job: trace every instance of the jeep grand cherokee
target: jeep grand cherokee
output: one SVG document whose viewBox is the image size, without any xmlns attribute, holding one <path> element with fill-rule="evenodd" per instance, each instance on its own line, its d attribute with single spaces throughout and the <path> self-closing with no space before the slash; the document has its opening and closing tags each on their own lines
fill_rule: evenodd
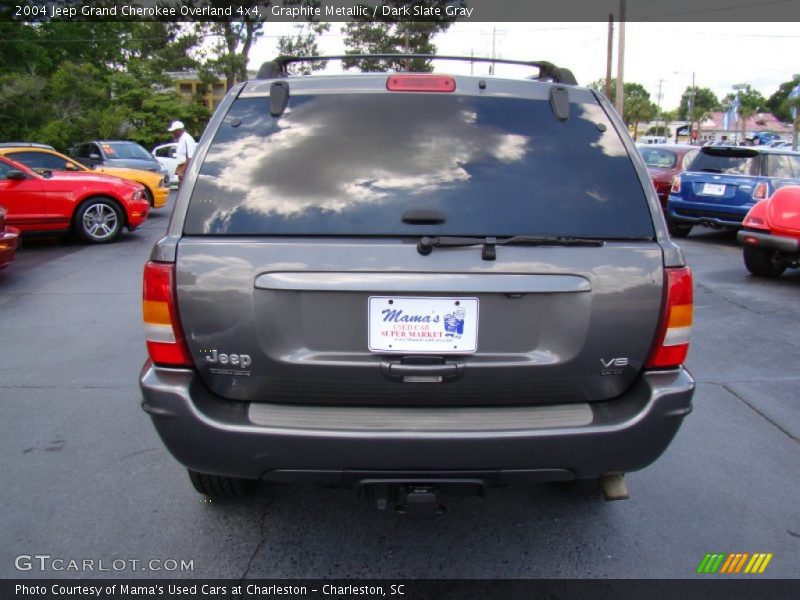
<svg viewBox="0 0 800 600">
<path fill-rule="evenodd" d="M 485 486 L 520 481 L 601 480 L 608 499 L 626 495 L 621 474 L 646 467 L 666 449 L 691 406 L 694 382 L 683 367 L 692 317 L 692 280 L 679 249 L 670 240 L 649 175 L 622 122 L 602 94 L 577 86 L 571 73 L 547 63 L 526 63 L 540 71 L 533 79 L 411 73 L 287 76 L 288 57 L 264 66 L 258 79 L 235 86 L 222 102 L 201 140 L 181 190 L 167 234 L 155 246 L 144 273 L 144 317 L 149 358 L 140 375 L 143 402 L 168 450 L 187 468 L 197 491 L 213 496 L 238 496 L 260 479 L 345 485 L 374 491 L 380 508 L 430 505 L 449 487 L 478 491 Z"/>
</svg>

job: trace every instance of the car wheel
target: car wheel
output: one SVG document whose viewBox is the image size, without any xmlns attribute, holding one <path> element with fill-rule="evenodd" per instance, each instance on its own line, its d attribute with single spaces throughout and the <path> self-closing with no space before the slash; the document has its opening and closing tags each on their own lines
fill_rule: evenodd
<svg viewBox="0 0 800 600">
<path fill-rule="evenodd" d="M 104 198 L 92 198 L 83 203 L 76 213 L 74 220 L 74 227 L 79 236 L 84 240 L 91 243 L 105 243 L 113 241 L 119 236 L 123 225 L 122 212 L 114 201 Z"/>
<path fill-rule="evenodd" d="M 777 251 L 767 251 L 763 249 L 749 246 L 743 247 L 743 256 L 745 265 L 749 272 L 755 275 L 764 277 L 777 278 L 785 271 L 786 265 L 780 260 L 780 256 Z"/>
<path fill-rule="evenodd" d="M 214 499 L 231 499 L 243 497 L 249 495 L 256 487 L 257 481 L 253 480 L 231 477 L 207 474 L 194 471 L 188 470 L 189 477 L 193 486 L 197 492 Z"/>
<path fill-rule="evenodd" d="M 149 188 L 145 187 L 144 192 L 145 199 L 150 203 L 151 208 L 154 208 L 154 197 Z"/>
<path fill-rule="evenodd" d="M 672 237 L 683 238 L 687 237 L 691 231 L 693 227 L 693 225 L 677 221 L 670 219 L 668 219 L 667 223 L 669 232 Z"/>
</svg>

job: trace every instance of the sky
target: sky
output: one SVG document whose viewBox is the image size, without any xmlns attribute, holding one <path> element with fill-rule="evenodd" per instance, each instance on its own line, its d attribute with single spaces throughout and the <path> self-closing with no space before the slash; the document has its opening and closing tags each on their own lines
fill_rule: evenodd
<svg viewBox="0 0 800 600">
<path fill-rule="evenodd" d="M 662 96 L 660 104 L 663 110 L 671 110 L 679 106 L 681 95 L 691 83 L 694 72 L 697 87 L 709 87 L 721 100 L 737 84 L 749 83 L 767 98 L 784 82 L 800 72 L 800 28 L 797 23 L 718 23 L 708 22 L 660 23 L 636 22 L 625 25 L 624 81 L 641 83 L 650 93 L 652 101 L 657 102 L 660 81 Z M 608 26 L 605 22 L 575 23 L 474 23 L 458 22 L 434 39 L 439 53 L 491 57 L 493 49 L 497 58 L 529 60 L 546 60 L 571 69 L 582 86 L 605 76 Z M 277 55 L 277 40 L 282 35 L 291 34 L 294 26 L 287 23 L 267 23 L 264 37 L 257 42 L 251 51 L 249 68 L 257 70 L 261 63 Z M 345 51 L 341 23 L 331 23 L 331 30 L 319 40 L 322 54 L 339 54 Z M 444 63 L 439 69 L 458 74 L 470 73 L 470 64 Z M 519 76 L 523 74 L 511 67 L 505 71 L 498 66 L 497 75 Z M 616 24 L 613 73 L 616 77 L 616 41 L 619 32 Z M 487 65 L 475 65 L 475 73 L 486 73 Z M 338 64 L 333 63 L 329 71 L 339 71 Z"/>
</svg>

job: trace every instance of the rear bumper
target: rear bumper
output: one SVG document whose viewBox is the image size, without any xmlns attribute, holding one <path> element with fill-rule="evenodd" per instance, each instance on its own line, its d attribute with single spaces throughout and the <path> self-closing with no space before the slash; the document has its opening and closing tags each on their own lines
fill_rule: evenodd
<svg viewBox="0 0 800 600">
<path fill-rule="evenodd" d="M 737 238 L 741 244 L 754 247 L 774 250 L 778 250 L 788 255 L 800 255 L 800 239 L 786 236 L 780 236 L 761 231 L 747 229 L 738 231 Z"/>
<path fill-rule="evenodd" d="M 668 219 L 696 225 L 704 225 L 726 227 L 741 227 L 742 222 L 748 211 L 752 208 L 752 204 L 735 206 L 698 202 L 687 202 L 677 199 L 671 194 L 667 204 Z"/>
<path fill-rule="evenodd" d="M 430 479 L 473 476 L 491 485 L 522 479 L 553 480 L 596 477 L 607 472 L 630 472 L 646 467 L 664 452 L 690 409 L 695 382 L 685 369 L 644 373 L 624 395 L 608 402 L 558 407 L 427 408 L 323 407 L 254 404 L 225 400 L 212 394 L 192 370 L 156 368 L 148 360 L 141 373 L 142 404 L 170 452 L 183 465 L 200 472 L 241 477 L 343 483 L 366 478 L 394 477 L 412 474 Z M 520 418 L 520 409 L 529 417 Z"/>
</svg>

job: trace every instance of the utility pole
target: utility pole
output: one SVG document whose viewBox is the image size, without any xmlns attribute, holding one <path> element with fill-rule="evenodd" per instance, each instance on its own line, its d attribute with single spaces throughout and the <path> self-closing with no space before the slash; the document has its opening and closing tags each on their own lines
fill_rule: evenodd
<svg viewBox="0 0 800 600">
<path fill-rule="evenodd" d="M 496 47 L 496 27 L 493 27 L 492 38 L 492 59 L 494 60 L 496 57 L 495 51 Z M 493 61 L 490 67 L 490 74 L 493 75 L 495 74 L 495 64 Z"/>
<path fill-rule="evenodd" d="M 618 51 L 617 76 L 616 85 L 616 94 L 615 107 L 621 118 L 624 111 L 624 57 L 625 35 L 625 6 L 626 0 L 620 0 L 619 34 Z"/>
<path fill-rule="evenodd" d="M 659 128 L 661 116 L 661 109 L 662 89 L 662 85 L 665 79 L 659 79 L 658 84 L 657 104 L 656 125 L 656 135 L 659 136 Z M 667 137 L 666 135 L 663 137 Z"/>
<path fill-rule="evenodd" d="M 604 89 L 606 97 L 610 99 L 611 95 L 612 62 L 614 29 L 613 24 L 613 14 L 609 12 L 608 25 L 607 59 L 606 77 Z"/>
<path fill-rule="evenodd" d="M 694 144 L 695 139 L 694 134 L 695 134 L 694 125 L 694 118 L 696 98 L 695 72 L 693 70 L 692 75 L 691 104 L 690 107 L 690 144 Z M 699 136 L 699 123 L 698 125 L 698 138 Z"/>
</svg>

